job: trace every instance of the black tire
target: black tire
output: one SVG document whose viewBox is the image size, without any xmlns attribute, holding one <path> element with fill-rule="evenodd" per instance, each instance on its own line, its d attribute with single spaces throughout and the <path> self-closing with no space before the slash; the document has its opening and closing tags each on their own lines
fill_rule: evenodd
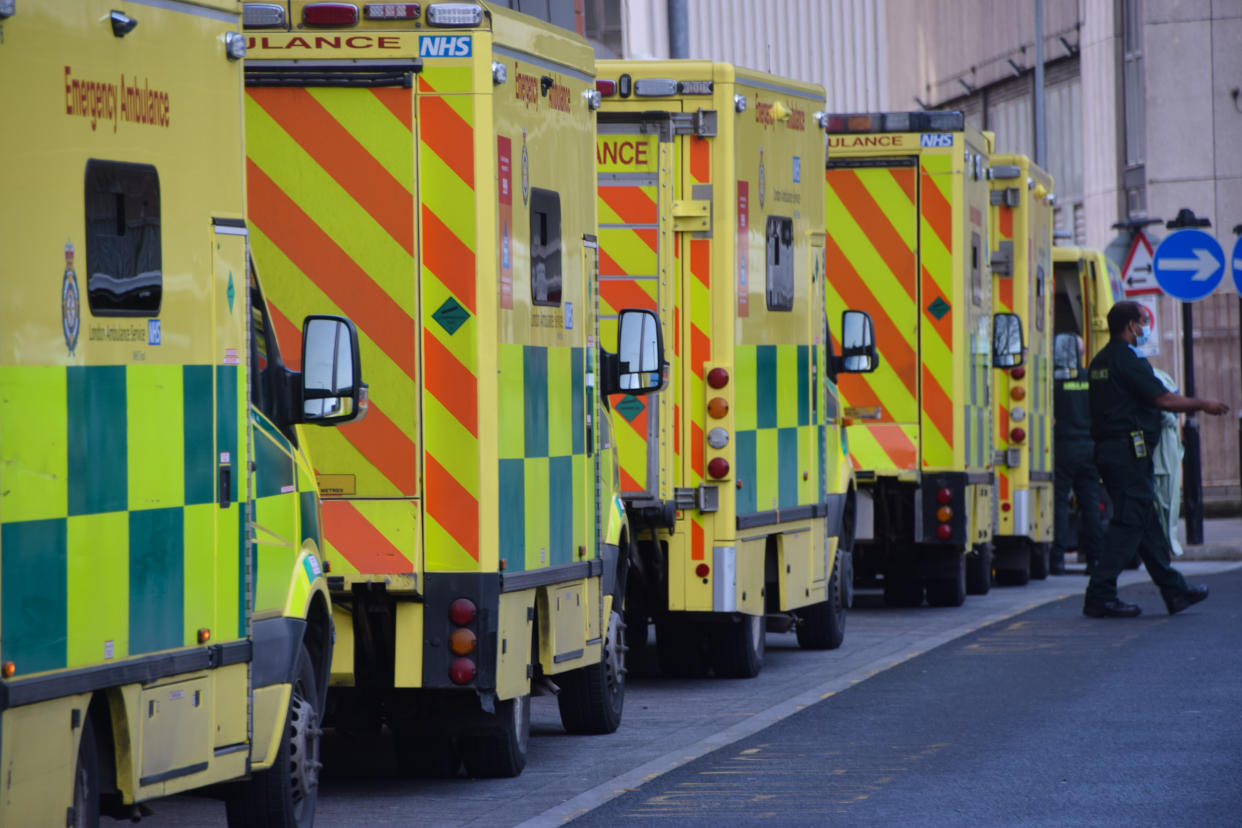
<svg viewBox="0 0 1242 828">
<path fill-rule="evenodd" d="M 1050 567 L 1050 543 L 1031 543 L 1030 548 L 1030 565 L 1029 570 L 1031 579 L 1044 580 L 1048 578 Z"/>
<path fill-rule="evenodd" d="M 827 600 L 798 610 L 799 619 L 795 630 L 798 643 L 801 648 L 815 650 L 827 650 L 839 648 L 844 639 L 847 614 L 842 584 L 843 560 L 839 547 L 827 587 Z"/>
<path fill-rule="evenodd" d="M 762 668 L 766 642 L 766 620 L 764 616 L 741 614 L 713 628 L 711 637 L 713 667 L 717 676 L 724 678 L 752 678 L 758 675 Z"/>
<path fill-rule="evenodd" d="M 97 828 L 100 818 L 101 776 L 98 745 L 92 718 L 89 714 L 84 717 L 78 753 L 75 765 L 73 795 L 73 818 L 70 824 L 73 828 Z"/>
<path fill-rule="evenodd" d="M 885 574 L 883 581 L 883 593 L 886 604 L 891 607 L 904 608 L 912 608 L 921 606 L 923 602 L 923 586 L 920 580 L 914 577 Z"/>
<path fill-rule="evenodd" d="M 308 828 L 313 824 L 317 801 L 319 776 L 320 714 L 318 707 L 321 698 L 310 653 L 304 642 L 300 647 L 285 725 L 276 759 L 269 769 L 253 774 L 250 779 L 236 784 L 226 799 L 226 813 L 230 828 Z"/>
<path fill-rule="evenodd" d="M 390 725 L 394 733 L 394 743 L 398 770 L 401 775 L 412 778 L 443 779 L 456 777 L 461 767 L 461 759 L 452 736 L 445 728 L 425 723 L 397 722 Z"/>
<path fill-rule="evenodd" d="M 990 544 L 977 544 L 966 560 L 966 590 L 968 595 L 984 595 L 989 593 L 992 583 L 993 552 Z"/>
<path fill-rule="evenodd" d="M 965 556 L 955 549 L 946 556 L 933 576 L 926 578 L 926 594 L 929 605 L 935 607 L 958 607 L 965 603 L 966 596 L 966 571 Z"/>
<path fill-rule="evenodd" d="M 614 609 L 610 614 L 600 662 L 557 676 L 556 680 L 561 688 L 557 698 L 562 723 L 567 732 L 575 734 L 608 734 L 616 731 L 622 719 L 626 681 L 626 647 L 624 643 L 624 625 L 621 614 Z"/>
<path fill-rule="evenodd" d="M 658 662 L 662 675 L 671 678 L 698 678 L 706 675 L 709 669 L 704 632 L 701 625 L 678 614 L 671 614 L 656 623 L 656 643 Z"/>
<path fill-rule="evenodd" d="M 530 720 L 530 694 L 513 699 L 496 701 L 494 714 L 479 713 L 479 723 L 469 729 L 461 738 L 461 754 L 468 775 L 474 778 L 509 778 L 519 776 L 526 765 Z"/>
</svg>

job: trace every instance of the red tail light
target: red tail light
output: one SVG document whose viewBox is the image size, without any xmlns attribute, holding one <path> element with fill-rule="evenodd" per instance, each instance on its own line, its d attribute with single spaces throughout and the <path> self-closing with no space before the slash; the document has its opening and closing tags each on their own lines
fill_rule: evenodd
<svg viewBox="0 0 1242 828">
<path fill-rule="evenodd" d="M 357 24 L 359 14 L 357 6 L 349 3 L 319 3 L 303 7 L 303 24 L 317 26 L 344 26 Z"/>
<path fill-rule="evenodd" d="M 1010 372 L 1010 376 L 1015 379 L 1020 379 L 1024 378 L 1025 374 L 1025 366 L 1019 366 L 1011 369 Z"/>
<path fill-rule="evenodd" d="M 450 678 L 455 684 L 463 685 L 472 682 L 475 678 L 477 672 L 475 664 L 470 658 L 456 658 L 452 663 L 449 670 Z"/>
<path fill-rule="evenodd" d="M 723 388 L 728 383 L 729 375 L 725 368 L 717 367 L 708 372 L 707 381 L 709 386 L 715 389 Z"/>
<path fill-rule="evenodd" d="M 708 474 L 715 478 L 723 478 L 728 475 L 730 468 L 728 461 L 721 457 L 715 457 L 708 464 Z"/>
<path fill-rule="evenodd" d="M 936 497 L 938 504 L 943 505 L 949 504 L 952 498 L 952 493 L 950 489 L 946 487 L 938 490 Z"/>
<path fill-rule="evenodd" d="M 946 541 L 950 539 L 952 532 L 951 527 L 947 524 L 942 524 L 937 527 L 936 533 L 938 538 L 942 541 Z"/>
<path fill-rule="evenodd" d="M 710 568 L 708 564 L 704 563 L 699 563 L 696 567 L 695 572 L 698 577 L 703 578 L 707 577 L 710 572 Z"/>
<path fill-rule="evenodd" d="M 609 97 L 616 94 L 616 82 L 612 80 L 596 80 L 596 90 L 604 97 Z"/>
<path fill-rule="evenodd" d="M 1025 430 L 1019 427 L 1011 429 L 1010 435 L 1011 441 L 1015 443 L 1019 443 L 1023 442 L 1026 436 Z"/>
<path fill-rule="evenodd" d="M 466 626 L 475 620 L 477 613 L 477 608 L 472 600 L 465 598 L 458 598 L 451 603 L 449 610 L 449 617 L 451 622 L 458 626 Z"/>
</svg>

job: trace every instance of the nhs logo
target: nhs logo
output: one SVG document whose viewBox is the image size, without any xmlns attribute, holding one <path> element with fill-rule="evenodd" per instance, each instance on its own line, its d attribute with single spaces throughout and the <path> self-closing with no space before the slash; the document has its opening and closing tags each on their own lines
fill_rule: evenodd
<svg viewBox="0 0 1242 828">
<path fill-rule="evenodd" d="M 454 35 L 436 35 L 432 36 L 422 36 L 419 40 L 419 57 L 450 57 L 455 58 L 468 57 L 472 56 L 472 36 Z"/>
<path fill-rule="evenodd" d="M 923 133 L 921 136 L 921 147 L 926 148 L 935 148 L 952 147 L 954 135 L 947 133 Z"/>
</svg>

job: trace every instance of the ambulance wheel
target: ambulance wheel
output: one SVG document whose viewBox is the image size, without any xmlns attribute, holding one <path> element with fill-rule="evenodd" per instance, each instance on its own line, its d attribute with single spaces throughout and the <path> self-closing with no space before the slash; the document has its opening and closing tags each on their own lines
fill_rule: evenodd
<svg viewBox="0 0 1242 828">
<path fill-rule="evenodd" d="M 1048 577 L 1050 565 L 1050 543 L 1030 543 L 1030 579 L 1044 580 Z"/>
<path fill-rule="evenodd" d="M 725 678 L 752 678 L 758 675 L 762 667 L 766 640 L 766 621 L 764 616 L 740 614 L 713 629 L 711 637 L 713 666 L 717 676 Z"/>
<path fill-rule="evenodd" d="M 462 758 L 468 775 L 474 778 L 506 778 L 520 775 L 526 763 L 530 722 L 530 694 L 513 699 L 496 700 L 494 714 L 480 713 L 481 722 L 462 735 L 461 743 Z"/>
<path fill-rule="evenodd" d="M 923 602 L 923 587 L 921 581 L 916 577 L 894 575 L 890 573 L 886 573 L 883 580 L 883 593 L 886 604 L 891 607 L 910 608 L 921 606 Z"/>
<path fill-rule="evenodd" d="M 990 591 L 992 579 L 993 556 L 991 544 L 976 544 L 966 559 L 966 591 L 968 595 L 985 595 Z"/>
<path fill-rule="evenodd" d="M 620 612 L 613 610 L 610 616 L 601 659 L 598 663 L 574 670 L 556 677 L 560 689 L 557 698 L 562 723 L 567 732 L 575 734 L 605 734 L 615 732 L 622 720 L 626 680 L 626 646 L 624 642 L 624 623 Z"/>
<path fill-rule="evenodd" d="M 656 622 L 656 645 L 658 662 L 662 675 L 671 678 L 698 678 L 707 674 L 709 667 L 702 625 L 678 614 L 671 614 Z"/>
<path fill-rule="evenodd" d="M 226 802 L 227 823 L 233 828 L 308 828 L 313 824 L 317 801 L 320 764 L 320 717 L 317 705 L 320 698 L 313 663 L 304 642 L 300 647 L 284 730 L 276 758 L 269 769 L 254 773 L 249 780 L 237 784 Z"/>
<path fill-rule="evenodd" d="M 799 620 L 795 630 L 799 646 L 804 649 L 821 650 L 837 649 L 844 640 L 846 620 L 846 607 L 842 585 L 843 561 L 842 553 L 839 547 L 827 588 L 827 600 L 798 610 Z"/>
<path fill-rule="evenodd" d="M 72 828 L 98 828 L 100 815 L 101 777 L 98 747 L 92 718 L 88 713 L 84 718 L 74 775 Z"/>
<path fill-rule="evenodd" d="M 966 572 L 965 557 L 960 550 L 950 550 L 934 574 L 926 579 L 926 591 L 928 605 L 935 607 L 958 607 L 965 603 L 966 595 Z"/>
</svg>

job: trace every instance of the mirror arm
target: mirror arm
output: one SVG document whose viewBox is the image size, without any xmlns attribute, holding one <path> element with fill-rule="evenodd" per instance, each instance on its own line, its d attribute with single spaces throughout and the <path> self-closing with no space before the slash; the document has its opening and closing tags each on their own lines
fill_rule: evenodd
<svg viewBox="0 0 1242 828">
<path fill-rule="evenodd" d="M 618 355 L 607 351 L 601 347 L 599 353 L 600 394 L 605 398 L 610 395 L 621 393 L 619 386 L 619 362 Z"/>
</svg>

